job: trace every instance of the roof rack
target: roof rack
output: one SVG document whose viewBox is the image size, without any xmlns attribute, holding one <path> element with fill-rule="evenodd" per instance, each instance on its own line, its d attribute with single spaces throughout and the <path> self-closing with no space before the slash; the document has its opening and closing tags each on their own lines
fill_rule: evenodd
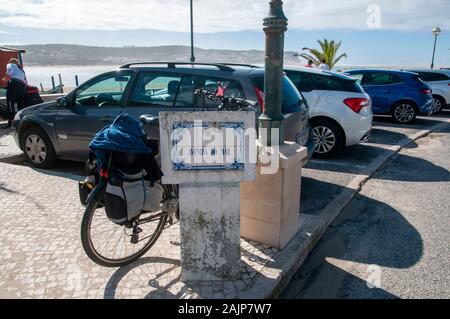
<svg viewBox="0 0 450 319">
<path fill-rule="evenodd" d="M 22 53 L 26 53 L 26 51 L 22 49 L 18 49 L 6 47 L 0 47 L 0 50 L 3 51 L 8 51 Z"/>
<path fill-rule="evenodd" d="M 261 68 L 261 66 L 251 64 L 239 63 L 221 63 L 221 64 L 229 66 L 239 66 L 253 68 Z"/>
<path fill-rule="evenodd" d="M 223 71 L 232 72 L 236 70 L 232 68 L 231 67 L 224 64 L 206 63 L 183 62 L 157 62 L 151 61 L 153 62 L 139 62 L 129 63 L 122 66 L 119 68 L 130 68 L 131 66 L 138 65 L 157 65 L 166 64 L 170 68 L 174 68 L 178 65 L 189 65 L 196 66 L 194 65 L 207 66 L 214 66 L 218 68 L 219 70 Z"/>
</svg>

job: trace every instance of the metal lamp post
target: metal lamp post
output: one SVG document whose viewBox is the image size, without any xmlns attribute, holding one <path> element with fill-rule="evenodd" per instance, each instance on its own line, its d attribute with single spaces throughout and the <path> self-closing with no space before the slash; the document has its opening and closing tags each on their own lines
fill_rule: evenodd
<svg viewBox="0 0 450 319">
<path fill-rule="evenodd" d="M 194 63 L 196 59 L 195 60 L 194 49 L 194 38 L 193 21 L 193 0 L 190 0 L 190 19 L 191 37 L 191 55 L 190 62 Z"/>
<path fill-rule="evenodd" d="M 437 27 L 432 30 L 432 33 L 434 37 L 435 37 L 433 53 L 431 68 L 432 69 L 434 68 L 435 52 L 436 51 L 437 37 L 441 34 L 442 30 L 438 27 Z"/>
<path fill-rule="evenodd" d="M 284 118 L 282 114 L 282 86 L 284 55 L 284 34 L 287 30 L 287 19 L 283 11 L 283 4 L 281 0 L 270 0 L 270 9 L 268 17 L 264 19 L 265 45 L 265 85 L 264 89 L 265 97 L 263 114 L 259 118 L 259 125 L 260 129 L 267 129 L 267 146 L 278 145 L 284 143 L 284 137 L 283 122 Z M 279 141 L 272 141 L 271 135 L 272 129 L 279 129 L 280 135 Z"/>
</svg>

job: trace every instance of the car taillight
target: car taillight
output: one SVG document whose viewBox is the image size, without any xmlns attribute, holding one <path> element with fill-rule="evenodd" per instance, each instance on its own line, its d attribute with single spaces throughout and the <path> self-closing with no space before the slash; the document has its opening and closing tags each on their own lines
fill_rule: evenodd
<svg viewBox="0 0 450 319">
<path fill-rule="evenodd" d="M 254 89 L 259 103 L 261 108 L 261 110 L 264 114 L 264 92 L 261 91 L 258 87 L 254 86 Z"/>
<path fill-rule="evenodd" d="M 365 107 L 369 105 L 369 99 L 365 98 L 349 98 L 344 100 L 344 104 L 345 104 L 351 109 L 355 112 L 358 113 Z"/>
<path fill-rule="evenodd" d="M 428 95 L 432 94 L 432 90 L 428 89 L 422 89 L 420 92 L 423 94 Z"/>
</svg>

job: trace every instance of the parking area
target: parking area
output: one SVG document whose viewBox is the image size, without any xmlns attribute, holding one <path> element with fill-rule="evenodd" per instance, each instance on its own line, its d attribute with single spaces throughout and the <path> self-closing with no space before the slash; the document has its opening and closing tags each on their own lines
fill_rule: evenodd
<svg viewBox="0 0 450 319">
<path fill-rule="evenodd" d="M 10 135 L 0 129 L 0 192 L 2 200 L 0 221 L 3 226 L 1 230 L 0 257 L 3 262 L 0 266 L 0 297 L 89 298 L 193 298 L 197 297 L 232 298 L 244 290 L 261 270 L 276 259 L 278 251 L 267 247 L 243 241 L 242 280 L 224 283 L 219 286 L 187 286 L 179 282 L 179 229 L 177 225 L 167 230 L 158 244 L 139 262 L 119 270 L 104 269 L 91 263 L 83 253 L 79 240 L 79 228 L 83 207 L 79 204 L 76 181 L 84 175 L 83 164 L 61 161 L 55 170 L 35 170 L 19 158 L 14 165 L 8 164 L 8 153 L 17 156 L 18 151 Z M 333 158 L 325 160 L 313 159 L 304 169 L 303 174 L 301 214 L 316 216 L 338 196 L 354 178 L 365 171 L 369 166 L 399 143 L 403 143 L 419 132 L 450 122 L 450 110 L 441 115 L 428 118 L 420 118 L 412 125 L 398 125 L 389 118 L 377 117 L 373 127 L 373 135 L 368 143 L 352 147 Z M 412 149 L 418 148 L 417 143 L 413 142 L 405 147 Z"/>
<path fill-rule="evenodd" d="M 358 175 L 365 171 L 370 164 L 376 161 L 387 152 L 400 143 L 406 141 L 419 132 L 433 127 L 450 120 L 450 111 L 448 110 L 440 115 L 427 118 L 422 117 L 412 124 L 408 125 L 403 125 L 393 122 L 390 117 L 375 117 L 375 121 L 373 127 L 372 135 L 368 143 L 362 144 L 347 148 L 345 151 L 332 158 L 326 160 L 316 159 L 312 159 L 305 168 L 303 173 L 302 194 L 302 201 L 301 214 L 317 215 Z M 416 148 L 417 144 L 413 142 L 405 147 L 408 148 Z"/>
</svg>

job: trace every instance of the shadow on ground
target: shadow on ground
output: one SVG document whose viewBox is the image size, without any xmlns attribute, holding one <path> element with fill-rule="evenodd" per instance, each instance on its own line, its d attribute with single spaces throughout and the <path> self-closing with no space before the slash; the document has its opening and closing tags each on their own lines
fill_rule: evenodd
<svg viewBox="0 0 450 319">
<path fill-rule="evenodd" d="M 391 268 L 405 269 L 413 266 L 421 259 L 424 250 L 423 241 L 419 232 L 395 209 L 387 204 L 359 194 L 352 201 L 332 224 L 316 247 L 298 272 L 295 278 L 283 293 L 281 298 L 313 298 L 324 299 L 347 298 L 364 298 L 389 299 L 397 297 L 381 289 L 369 287 L 364 278 L 369 279 L 373 272 L 373 265 Z M 353 275 L 345 270 L 352 269 Z"/>
<path fill-rule="evenodd" d="M 405 134 L 399 132 L 378 128 L 374 128 L 372 131 L 372 135 L 368 143 L 376 144 L 393 145 L 398 145 L 402 141 L 409 141 L 405 148 L 417 148 L 418 144 L 412 140 Z"/>
<path fill-rule="evenodd" d="M 29 167 L 33 170 L 39 173 L 51 176 L 61 177 L 71 179 L 75 181 L 78 181 L 86 176 L 86 172 L 84 163 L 62 160 L 58 160 L 55 168 L 51 169 L 40 169 L 32 167 L 30 163 L 26 161 L 23 161 L 16 164 L 19 165 Z"/>
<path fill-rule="evenodd" d="M 324 208 L 328 206 L 334 199 L 338 195 L 346 189 L 346 187 L 336 184 L 326 182 L 307 177 L 303 177 L 302 180 L 301 205 L 301 214 L 313 215 L 318 216 Z"/>
<path fill-rule="evenodd" d="M 1 123 L 0 121 L 0 137 L 1 137 L 11 134 L 11 129 L 3 129 L 2 126 L 7 123 L 5 122 L 6 123 Z"/>
<path fill-rule="evenodd" d="M 112 276 L 105 287 L 104 299 L 129 298 L 133 297 L 132 290 L 139 291 L 140 294 L 135 296 L 137 298 L 151 298 L 153 295 L 157 295 L 161 298 L 168 299 L 177 299 L 187 292 L 187 288 L 182 288 L 175 294 L 170 292 L 168 288 L 180 281 L 180 260 L 160 257 L 145 257 L 127 266 L 118 269 Z M 121 287 L 121 282 L 127 282 L 127 287 Z M 174 277 L 169 275 L 173 272 L 178 272 Z"/>
<path fill-rule="evenodd" d="M 374 123 L 378 126 L 383 126 L 396 128 L 413 129 L 417 129 L 422 130 L 437 124 L 442 123 L 442 121 L 438 118 L 447 118 L 450 114 L 446 113 L 434 116 L 426 117 L 419 117 L 411 123 L 407 124 L 401 124 L 394 121 L 391 117 L 387 116 L 374 116 Z"/>
<path fill-rule="evenodd" d="M 386 180 L 406 182 L 450 182 L 450 173 L 447 169 L 437 165 L 425 159 L 410 156 L 402 154 L 395 154 L 391 160 L 396 165 L 388 165 L 383 167 L 381 171 L 374 175 L 372 179 L 382 180 Z M 398 169 L 400 165 L 402 169 Z"/>
<path fill-rule="evenodd" d="M 396 181 L 427 182 L 445 182 L 450 181 L 450 172 L 444 168 L 424 159 L 413 157 L 403 154 L 396 154 L 392 160 L 399 161 L 404 168 L 401 172 L 393 171 L 389 174 L 384 174 L 376 177 L 379 179 Z M 359 145 L 349 148 L 345 158 L 347 158 L 348 165 L 339 165 L 344 159 L 341 154 L 335 157 L 335 163 L 329 161 L 325 162 L 318 160 L 311 161 L 306 167 L 310 169 L 329 171 L 342 173 L 359 174 L 365 170 L 376 158 L 386 152 L 384 149 L 369 145 Z M 417 174 L 417 171 L 413 170 L 414 167 L 421 167 L 421 174 Z M 327 193 L 322 193 L 320 194 L 327 197 Z"/>
<path fill-rule="evenodd" d="M 145 257 L 127 266 L 120 268 L 112 275 L 105 288 L 104 295 L 104 299 L 127 299 L 132 298 L 136 299 L 140 298 L 149 299 L 182 299 L 189 298 L 194 294 L 203 299 L 214 299 L 235 298 L 241 292 L 247 289 L 263 266 L 273 263 L 273 256 L 265 255 L 260 252 L 255 255 L 254 250 L 258 244 L 253 245 L 249 243 L 242 246 L 241 274 L 239 280 L 221 281 L 181 282 L 181 266 L 179 258 L 151 257 Z"/>
</svg>

